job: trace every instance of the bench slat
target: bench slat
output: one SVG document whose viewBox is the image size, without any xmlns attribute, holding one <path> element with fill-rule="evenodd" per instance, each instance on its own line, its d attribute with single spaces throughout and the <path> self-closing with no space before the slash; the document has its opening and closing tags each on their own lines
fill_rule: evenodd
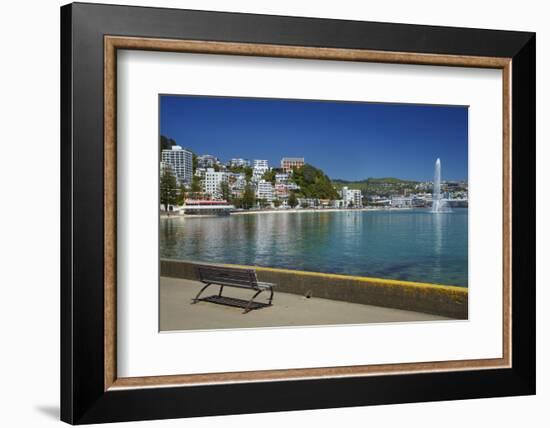
<svg viewBox="0 0 550 428">
<path fill-rule="evenodd" d="M 234 280 L 227 278 L 220 278 L 208 277 L 202 279 L 202 282 L 209 282 L 221 285 L 240 285 L 244 287 L 255 287 L 257 284 L 253 282 L 249 281 L 240 281 Z"/>
<path fill-rule="evenodd" d="M 228 267 L 206 266 L 197 266 L 200 281 L 204 283 L 211 283 L 219 285 L 230 286 L 242 288 L 259 289 L 258 282 L 255 270 L 249 269 L 232 268 Z"/>
</svg>

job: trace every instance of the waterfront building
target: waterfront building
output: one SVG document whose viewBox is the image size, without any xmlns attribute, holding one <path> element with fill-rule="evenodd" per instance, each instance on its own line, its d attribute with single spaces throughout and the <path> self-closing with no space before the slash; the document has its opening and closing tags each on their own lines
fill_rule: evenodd
<svg viewBox="0 0 550 428">
<path fill-rule="evenodd" d="M 389 206 L 391 202 L 391 200 L 385 197 L 382 197 L 378 195 L 371 195 L 367 197 L 369 204 L 377 206 Z"/>
<path fill-rule="evenodd" d="M 187 184 L 191 182 L 193 171 L 192 152 L 181 147 L 181 146 L 176 145 L 169 149 L 164 149 L 161 153 L 161 159 L 162 163 L 169 165 L 179 184 Z"/>
<path fill-rule="evenodd" d="M 262 179 L 257 183 L 256 198 L 259 199 L 264 199 L 271 203 L 273 201 L 274 197 L 274 189 L 272 183 L 268 181 Z"/>
<path fill-rule="evenodd" d="M 281 161 L 281 168 L 285 172 L 290 172 L 295 168 L 299 168 L 303 166 L 305 162 L 305 161 L 303 157 L 283 157 Z"/>
<path fill-rule="evenodd" d="M 298 206 L 301 207 L 315 208 L 315 207 L 319 206 L 319 199 L 313 198 L 298 198 Z"/>
<path fill-rule="evenodd" d="M 186 215 L 228 215 L 235 210 L 235 207 L 224 200 L 217 201 L 205 200 L 192 200 L 188 199 L 182 209 Z"/>
<path fill-rule="evenodd" d="M 230 160 L 229 165 L 231 167 L 249 167 L 250 165 L 250 161 L 247 159 L 238 158 L 234 158 Z"/>
<path fill-rule="evenodd" d="M 426 206 L 426 202 L 424 198 L 417 196 L 419 195 L 414 195 L 412 196 L 411 197 L 411 203 L 412 207 L 417 208 L 424 207 Z"/>
<path fill-rule="evenodd" d="M 212 168 L 208 168 L 204 174 L 203 185 L 203 192 L 210 195 L 214 199 L 219 199 L 221 196 L 221 182 L 228 182 L 228 174 L 225 172 L 217 172 Z"/>
<path fill-rule="evenodd" d="M 339 193 L 344 201 L 345 207 L 349 207 L 350 205 L 354 207 L 362 207 L 362 195 L 360 190 L 356 189 L 350 189 L 346 186 L 344 186 Z"/>
<path fill-rule="evenodd" d="M 197 156 L 197 167 L 200 168 L 214 168 L 215 165 L 219 165 L 220 163 L 217 157 L 207 154 L 203 154 L 205 155 Z"/>
<path fill-rule="evenodd" d="M 413 198 L 411 197 L 402 196 L 398 195 L 392 195 L 391 198 L 391 207 L 398 208 L 409 208 L 413 206 Z"/>
</svg>

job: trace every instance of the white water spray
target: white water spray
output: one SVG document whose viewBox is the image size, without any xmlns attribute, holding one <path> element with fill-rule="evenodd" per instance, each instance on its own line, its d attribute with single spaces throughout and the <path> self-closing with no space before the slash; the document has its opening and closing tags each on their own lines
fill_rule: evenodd
<svg viewBox="0 0 550 428">
<path fill-rule="evenodd" d="M 441 163 L 438 157 L 435 163 L 434 176 L 432 206 L 431 213 L 440 213 L 451 212 L 451 210 L 448 206 L 447 202 L 442 199 L 441 194 Z"/>
</svg>

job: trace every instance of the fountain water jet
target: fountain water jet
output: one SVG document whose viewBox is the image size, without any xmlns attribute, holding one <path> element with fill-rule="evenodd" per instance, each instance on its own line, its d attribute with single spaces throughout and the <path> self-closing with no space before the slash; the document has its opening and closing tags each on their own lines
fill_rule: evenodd
<svg viewBox="0 0 550 428">
<path fill-rule="evenodd" d="M 432 203 L 432 213 L 444 213 L 453 211 L 448 207 L 448 203 L 441 198 L 441 163 L 438 157 L 435 163 L 434 176 L 433 192 Z"/>
</svg>

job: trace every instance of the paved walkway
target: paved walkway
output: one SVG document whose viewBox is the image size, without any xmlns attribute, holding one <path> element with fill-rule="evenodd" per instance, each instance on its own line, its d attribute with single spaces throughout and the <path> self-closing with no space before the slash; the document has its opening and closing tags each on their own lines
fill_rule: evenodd
<svg viewBox="0 0 550 428">
<path fill-rule="evenodd" d="M 434 315 L 388 308 L 316 298 L 308 298 L 297 295 L 275 291 L 273 306 L 263 308 L 243 314 L 243 309 L 206 302 L 191 304 L 191 300 L 201 288 L 201 283 L 185 279 L 160 277 L 160 326 L 162 331 L 205 329 L 240 328 L 294 326 L 402 322 L 442 320 L 447 318 Z M 224 295 L 248 300 L 254 292 L 235 288 L 225 287 Z M 218 293 L 218 286 L 212 286 L 204 292 L 203 297 Z M 264 301 L 269 294 L 264 292 L 259 296 L 258 301 Z"/>
</svg>

